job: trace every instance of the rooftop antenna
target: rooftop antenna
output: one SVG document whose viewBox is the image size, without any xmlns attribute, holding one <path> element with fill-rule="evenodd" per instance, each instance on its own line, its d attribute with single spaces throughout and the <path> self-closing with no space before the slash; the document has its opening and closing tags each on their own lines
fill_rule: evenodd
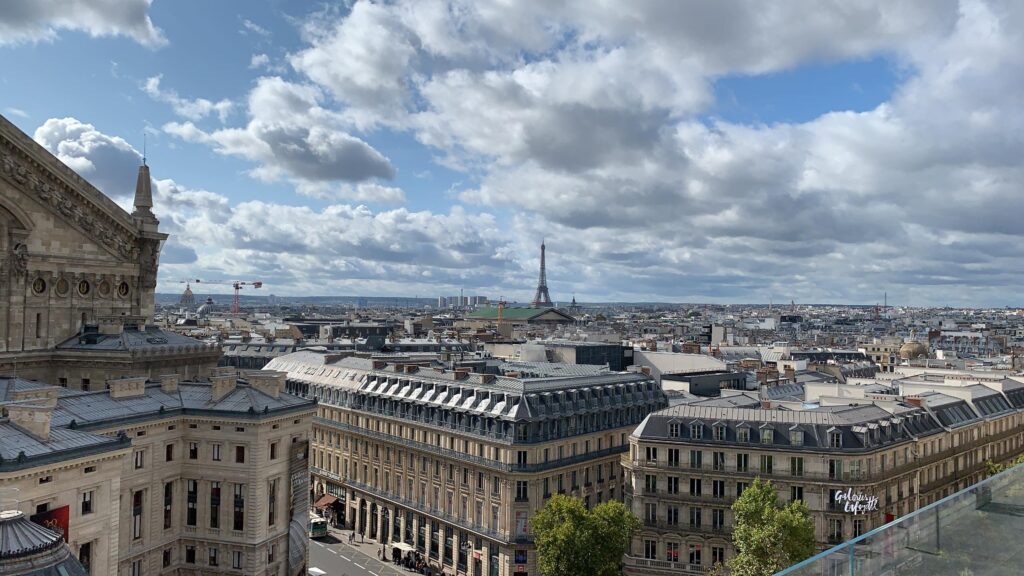
<svg viewBox="0 0 1024 576">
<path fill-rule="evenodd" d="M 143 134 L 144 138 L 143 155 L 142 162 L 143 160 L 143 165 L 146 165 L 147 155 L 147 134 L 145 130 Z"/>
</svg>

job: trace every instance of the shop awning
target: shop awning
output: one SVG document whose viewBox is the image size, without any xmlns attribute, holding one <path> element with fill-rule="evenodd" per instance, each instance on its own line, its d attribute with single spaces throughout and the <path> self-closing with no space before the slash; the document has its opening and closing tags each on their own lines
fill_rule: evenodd
<svg viewBox="0 0 1024 576">
<path fill-rule="evenodd" d="M 314 504 L 314 508 L 323 508 L 328 506 L 339 500 L 335 495 L 325 494 L 318 499 Z"/>
</svg>

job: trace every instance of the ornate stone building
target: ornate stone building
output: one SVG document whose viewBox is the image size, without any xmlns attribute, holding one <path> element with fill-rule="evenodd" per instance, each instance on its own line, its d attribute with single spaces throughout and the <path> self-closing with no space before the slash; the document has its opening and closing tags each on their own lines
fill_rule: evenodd
<svg viewBox="0 0 1024 576">
<path fill-rule="evenodd" d="M 193 340 L 170 343 L 167 334 L 151 332 L 142 336 L 145 346 L 99 346 L 91 332 L 112 338 L 126 332 L 147 331 L 146 323 L 152 319 L 160 247 L 168 235 L 159 232 L 154 212 L 149 168 L 144 164 L 139 168 L 133 212 L 129 214 L 0 115 L 0 374 L 11 374 L 76 387 L 141 372 L 154 376 L 171 373 L 188 376 L 202 375 L 215 366 L 220 351 Z M 85 344 L 92 340 L 91 351 Z"/>
</svg>

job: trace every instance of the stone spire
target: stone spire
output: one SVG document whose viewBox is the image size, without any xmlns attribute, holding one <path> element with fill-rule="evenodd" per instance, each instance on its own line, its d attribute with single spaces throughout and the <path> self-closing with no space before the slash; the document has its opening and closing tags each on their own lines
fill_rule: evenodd
<svg viewBox="0 0 1024 576">
<path fill-rule="evenodd" d="M 152 211 L 153 203 L 151 185 L 151 178 L 149 168 L 145 161 L 145 156 L 143 162 L 139 169 L 134 200 L 134 210 L 132 214 L 135 217 L 149 220 L 156 221 L 156 218 Z"/>
</svg>

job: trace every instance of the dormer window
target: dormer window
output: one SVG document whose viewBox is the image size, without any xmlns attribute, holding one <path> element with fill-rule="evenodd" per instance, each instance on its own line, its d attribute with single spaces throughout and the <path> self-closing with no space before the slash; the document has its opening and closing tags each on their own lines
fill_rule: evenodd
<svg viewBox="0 0 1024 576">
<path fill-rule="evenodd" d="M 680 437 L 680 425 L 677 423 L 672 423 L 668 425 L 669 433 L 669 437 Z"/>
<path fill-rule="evenodd" d="M 835 431 L 837 432 L 829 432 L 829 444 L 830 448 L 842 448 L 842 436 L 841 432 Z"/>
<path fill-rule="evenodd" d="M 726 427 L 723 425 L 714 425 L 713 428 L 713 439 L 717 441 L 724 441 L 726 438 Z"/>
<path fill-rule="evenodd" d="M 774 439 L 773 430 L 769 428 L 765 428 L 760 430 L 760 440 L 761 444 L 772 444 Z"/>
<path fill-rule="evenodd" d="M 804 442 L 804 432 L 799 430 L 791 430 L 789 434 L 791 444 L 795 446 L 802 446 Z"/>
<path fill-rule="evenodd" d="M 699 423 L 691 423 L 690 428 L 690 435 L 691 439 L 702 439 L 703 431 L 703 425 Z"/>
<path fill-rule="evenodd" d="M 745 427 L 741 427 L 736 429 L 737 439 L 738 442 L 750 442 L 750 432 L 749 428 Z"/>
</svg>

